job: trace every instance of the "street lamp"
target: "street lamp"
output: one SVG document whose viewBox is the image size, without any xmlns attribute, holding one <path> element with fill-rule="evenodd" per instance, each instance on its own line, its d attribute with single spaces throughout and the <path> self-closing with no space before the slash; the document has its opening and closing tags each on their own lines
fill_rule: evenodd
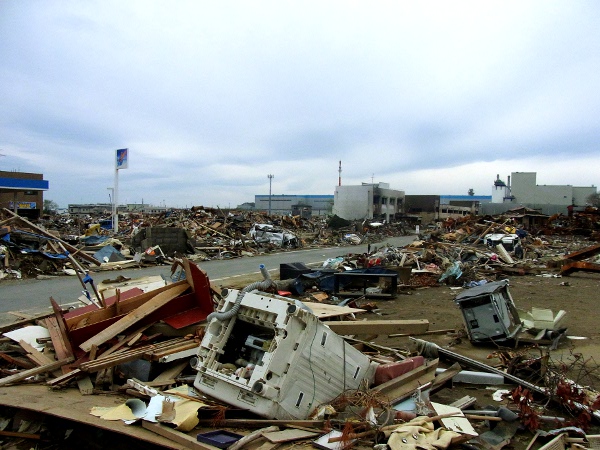
<svg viewBox="0 0 600 450">
<path fill-rule="evenodd" d="M 268 211 L 268 215 L 271 215 L 271 201 L 272 193 L 271 189 L 272 185 L 272 180 L 274 177 L 274 175 L 270 174 L 268 175 L 269 183 L 269 198 Z"/>
</svg>

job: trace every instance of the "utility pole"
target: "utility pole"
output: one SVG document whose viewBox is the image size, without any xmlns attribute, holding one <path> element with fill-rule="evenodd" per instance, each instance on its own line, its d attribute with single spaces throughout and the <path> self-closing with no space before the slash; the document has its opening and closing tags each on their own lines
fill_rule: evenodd
<svg viewBox="0 0 600 450">
<path fill-rule="evenodd" d="M 270 174 L 268 175 L 269 183 L 269 198 L 268 211 L 268 215 L 271 215 L 271 202 L 272 192 L 271 187 L 272 189 L 272 180 L 274 177 L 274 175 Z"/>
</svg>

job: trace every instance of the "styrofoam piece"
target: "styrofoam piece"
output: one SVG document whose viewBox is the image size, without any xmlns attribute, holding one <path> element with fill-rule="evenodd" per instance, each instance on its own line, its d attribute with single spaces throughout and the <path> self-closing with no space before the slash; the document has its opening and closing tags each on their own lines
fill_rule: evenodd
<svg viewBox="0 0 600 450">
<path fill-rule="evenodd" d="M 542 330 L 555 330 L 559 329 L 567 313 L 563 310 L 561 310 L 555 315 L 552 310 L 549 309 L 532 307 L 531 311 L 519 311 L 519 316 L 527 329 Z"/>
<path fill-rule="evenodd" d="M 263 417 L 282 419 L 305 419 L 319 405 L 330 401 L 347 389 L 358 389 L 365 379 L 371 385 L 377 365 L 364 354 L 350 345 L 328 327 L 322 324 L 314 314 L 298 307 L 286 298 L 260 292 L 250 292 L 243 295 L 237 315 L 223 321 L 213 319 L 206 328 L 205 335 L 198 349 L 197 375 L 194 384 L 197 389 L 205 394 L 237 407 L 249 410 Z M 230 290 L 218 311 L 225 312 L 232 309 L 238 295 L 238 290 Z"/>
</svg>

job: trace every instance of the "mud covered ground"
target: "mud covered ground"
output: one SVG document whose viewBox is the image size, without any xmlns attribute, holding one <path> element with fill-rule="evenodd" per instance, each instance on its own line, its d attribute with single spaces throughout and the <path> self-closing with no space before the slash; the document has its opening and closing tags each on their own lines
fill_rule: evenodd
<svg viewBox="0 0 600 450">
<path fill-rule="evenodd" d="M 567 328 L 566 337 L 561 340 L 557 349 L 550 352 L 550 363 L 568 370 L 571 378 L 600 390 L 600 328 L 598 324 L 600 316 L 597 310 L 600 302 L 600 274 L 576 273 L 568 277 L 559 277 L 549 270 L 547 274 L 505 277 L 509 280 L 509 290 L 517 309 L 527 311 L 534 307 L 551 309 L 554 313 L 564 309 L 567 313 L 562 325 Z M 505 349 L 490 345 L 473 346 L 460 330 L 464 330 L 461 311 L 453 300 L 463 289 L 456 286 L 439 285 L 434 287 L 416 288 L 401 287 L 399 295 L 394 300 L 359 300 L 358 302 L 376 303 L 376 311 L 356 315 L 357 320 L 406 319 L 427 319 L 430 323 L 429 330 L 458 330 L 453 332 L 418 337 L 448 348 L 457 353 L 493 366 L 500 366 L 500 360 L 492 356 L 496 351 Z M 481 386 L 454 384 L 435 393 L 432 400 L 448 404 L 466 395 L 477 397 L 476 409 L 489 405 L 501 405 L 492 399 L 493 389 Z M 376 344 L 410 351 L 416 348 L 407 337 L 380 336 L 368 338 Z M 525 449 L 533 437 L 533 432 L 525 430 L 517 433 L 508 448 Z M 253 281 L 241 278 L 229 287 L 240 288 Z M 547 413 L 569 417 L 563 410 L 551 406 Z M 484 423 L 473 423 L 481 433 L 488 429 Z M 599 434 L 600 429 L 595 423 L 588 433 Z M 532 355 L 540 355 L 539 350 L 527 350 Z M 508 384 L 499 388 L 515 388 Z M 518 351 L 529 347 L 520 345 Z M 555 428 L 554 423 L 544 429 Z M 531 448 L 538 448 L 537 444 Z M 366 446 L 358 448 L 372 448 Z"/>
<path fill-rule="evenodd" d="M 577 273 L 567 277 L 560 278 L 528 275 L 508 277 L 510 293 L 518 309 L 529 310 L 533 307 L 548 308 L 555 312 L 565 310 L 567 314 L 562 325 L 567 328 L 567 338 L 561 340 L 557 349 L 550 352 L 549 360 L 551 364 L 564 369 L 570 377 L 584 384 L 600 389 L 600 333 L 598 308 L 600 301 L 600 274 Z M 429 319 L 431 330 L 464 329 L 461 311 L 452 300 L 462 291 L 445 286 L 409 290 L 392 301 L 378 301 L 380 318 L 399 319 Z M 503 350 L 491 345 L 473 346 L 466 337 L 457 339 L 456 333 L 420 337 L 463 355 L 493 365 L 500 365 L 500 360 L 493 357 L 496 350 Z M 476 406 L 482 408 L 488 405 L 500 405 L 491 398 L 494 391 L 482 386 L 455 385 L 451 388 L 444 389 L 433 395 L 434 400 L 443 403 L 450 403 L 468 394 L 478 399 Z M 414 349 L 408 339 L 379 336 L 373 341 L 387 346 Z M 525 449 L 534 435 L 529 431 L 516 433 L 510 447 L 517 449 Z M 568 413 L 552 405 L 546 414 L 555 414 L 569 418 Z M 600 430 L 594 423 L 588 433 L 598 434 Z M 533 349 L 527 353 L 535 356 L 540 354 L 538 350 Z M 479 424 L 481 433 L 487 429 L 485 425 Z M 372 312 L 363 318 L 376 318 Z M 547 424 L 546 429 L 555 428 L 555 424 Z M 522 350 L 525 346 L 521 344 L 517 350 Z"/>
</svg>

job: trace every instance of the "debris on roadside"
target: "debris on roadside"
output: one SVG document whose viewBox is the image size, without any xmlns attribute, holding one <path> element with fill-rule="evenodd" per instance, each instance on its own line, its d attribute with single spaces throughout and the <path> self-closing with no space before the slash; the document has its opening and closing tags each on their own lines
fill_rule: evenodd
<svg viewBox="0 0 600 450">
<path fill-rule="evenodd" d="M 146 226 L 134 254 L 145 253 L 162 264 L 173 260 L 172 277 L 116 278 L 97 284 L 85 280 L 87 269 L 77 271 L 91 288 L 86 306 L 66 311 L 51 300 L 52 313 L 31 322 L 47 331 L 47 335 L 30 326 L 5 327 L 0 386 L 21 387 L 42 383 L 53 391 L 75 389 L 92 400 L 99 395 L 121 394 L 128 399 L 110 410 L 94 409 L 100 420 L 115 419 L 191 448 L 273 448 L 301 441 L 318 448 L 461 448 L 496 449 L 523 441 L 594 447 L 594 422 L 600 420 L 600 394 L 594 386 L 598 373 L 593 362 L 573 353 L 570 360 L 555 359 L 552 352 L 562 345 L 566 336 L 565 317 L 569 308 L 553 310 L 537 307 L 524 312 L 509 291 L 509 276 L 539 275 L 560 276 L 566 261 L 595 259 L 598 250 L 584 241 L 561 242 L 559 234 L 534 236 L 503 217 L 481 221 L 455 221 L 401 249 L 382 242 L 362 254 L 344 253 L 316 268 L 299 262 L 282 264 L 278 281 L 261 266 L 262 279 L 240 288 L 216 289 L 198 265 L 167 245 L 174 235 L 185 248 L 199 249 L 198 236 L 177 225 L 163 235 Z M 454 296 L 447 301 L 462 313 L 463 329 L 430 330 L 431 321 L 422 316 L 392 319 L 377 315 L 379 302 L 401 306 L 422 289 L 440 289 Z M 290 246 L 293 239 L 304 240 L 286 218 L 286 223 L 260 229 L 263 235 L 250 241 L 238 234 L 239 244 L 219 242 L 221 253 L 238 246 L 253 255 L 258 248 Z M 461 349 L 490 347 L 493 365 L 425 339 L 437 335 L 464 340 Z M 454 385 L 493 386 L 499 401 L 491 405 L 478 398 L 455 394 Z M 99 264 L 118 264 L 125 246 L 112 241 L 110 248 L 94 248 Z M 216 215 L 224 220 L 196 228 L 226 239 L 229 221 L 241 227 L 242 220 Z M 375 344 L 376 337 L 409 338 L 406 345 L 386 346 Z M 194 210 L 195 222 L 207 217 L 204 209 Z M 28 225 L 11 217 L 10 228 Z M 346 229 L 341 238 L 359 234 Z M 266 221 L 247 220 L 257 225 Z M 10 332 L 25 330 L 25 335 Z"/>
</svg>

